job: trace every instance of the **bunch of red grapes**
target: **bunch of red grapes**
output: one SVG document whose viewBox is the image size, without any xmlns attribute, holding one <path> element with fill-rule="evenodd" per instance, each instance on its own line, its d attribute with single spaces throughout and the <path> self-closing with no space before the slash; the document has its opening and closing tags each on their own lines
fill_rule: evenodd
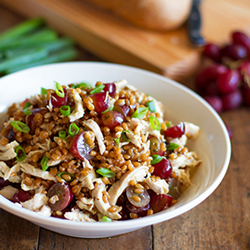
<svg viewBox="0 0 250 250">
<path fill-rule="evenodd" d="M 211 61 L 213 63 L 201 70 L 196 77 L 195 84 L 196 91 L 219 113 L 223 111 L 236 109 L 242 105 L 250 106 L 250 38 L 244 33 L 237 31 L 231 33 L 231 43 L 221 46 L 219 46 L 213 43 L 209 43 L 204 46 L 203 52 L 203 56 Z"/>
</svg>

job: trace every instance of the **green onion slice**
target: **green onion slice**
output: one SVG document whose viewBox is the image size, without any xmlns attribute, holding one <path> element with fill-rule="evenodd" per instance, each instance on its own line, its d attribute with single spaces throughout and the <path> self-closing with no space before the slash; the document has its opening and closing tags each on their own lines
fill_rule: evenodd
<svg viewBox="0 0 250 250">
<path fill-rule="evenodd" d="M 79 127 L 74 123 L 72 123 L 69 127 L 68 134 L 72 137 L 78 133 L 79 131 Z"/>
<path fill-rule="evenodd" d="M 60 132 L 59 130 L 58 136 L 59 134 L 59 138 L 64 139 L 66 138 L 66 131 L 65 130 L 61 130 Z"/>
<path fill-rule="evenodd" d="M 118 138 L 114 138 L 114 140 L 119 146 L 120 139 Z"/>
<path fill-rule="evenodd" d="M 55 91 L 57 95 L 58 96 L 62 98 L 63 98 L 65 94 L 63 88 L 62 87 L 58 82 L 54 81 L 55 89 Z"/>
<path fill-rule="evenodd" d="M 97 172 L 97 173 L 103 176 L 109 178 L 117 176 L 116 175 L 116 173 L 115 173 L 109 169 L 107 168 L 101 168 L 95 171 Z"/>
<path fill-rule="evenodd" d="M 151 161 L 151 165 L 153 165 L 159 162 L 164 158 L 159 155 L 153 155 L 152 157 L 153 159 Z"/>
<path fill-rule="evenodd" d="M 61 175 L 66 174 L 71 176 L 71 179 L 67 181 L 67 180 L 64 181 L 70 182 L 74 180 L 75 179 L 75 175 L 67 172 L 60 172 L 58 175 L 61 179 L 62 177 L 63 176 Z"/>
<path fill-rule="evenodd" d="M 97 86 L 92 90 L 90 92 L 91 95 L 97 93 L 101 92 L 105 87 L 105 85 L 101 84 Z"/>
<path fill-rule="evenodd" d="M 45 88 L 41 87 L 41 95 L 46 95 L 47 94 L 47 90 Z"/>
<path fill-rule="evenodd" d="M 26 158 L 26 154 L 23 148 L 19 145 L 19 146 L 16 147 L 15 151 L 16 155 L 16 159 L 20 162 L 21 162 Z M 21 150 L 22 153 L 21 154 L 19 153 Z"/>
<path fill-rule="evenodd" d="M 23 111 L 25 115 L 30 115 L 32 113 L 30 109 L 28 108 L 33 105 L 31 103 L 27 101 L 24 106 Z"/>
<path fill-rule="evenodd" d="M 101 222 L 112 222 L 112 219 L 108 218 L 107 216 L 103 216 L 101 220 Z"/>
<path fill-rule="evenodd" d="M 10 122 L 13 127 L 19 131 L 26 133 L 27 133 L 31 130 L 30 129 L 25 123 L 18 121 L 12 121 Z"/>
<path fill-rule="evenodd" d="M 71 106 L 65 105 L 60 107 L 60 111 L 63 116 L 69 116 L 70 114 L 70 110 L 71 112 L 70 107 Z"/>
<path fill-rule="evenodd" d="M 123 130 L 125 131 L 122 131 L 121 138 L 124 140 L 122 141 L 126 141 L 129 142 L 133 140 L 129 139 L 125 133 L 127 133 L 125 132 L 129 133 L 131 132 L 127 130 Z"/>
<path fill-rule="evenodd" d="M 156 112 L 156 108 L 155 105 L 154 100 L 152 100 L 148 102 L 147 101 L 146 105 L 152 113 L 155 112 Z"/>
<path fill-rule="evenodd" d="M 159 121 L 156 117 L 152 116 L 150 116 L 149 119 L 150 124 L 153 129 L 159 131 L 160 131 L 161 127 L 161 125 Z"/>
<path fill-rule="evenodd" d="M 48 166 L 47 163 L 49 160 L 49 158 L 45 155 L 47 154 L 45 154 L 42 159 L 41 162 L 42 170 L 45 171 L 50 167 Z"/>
<path fill-rule="evenodd" d="M 144 118 L 144 117 L 148 111 L 148 108 L 144 107 L 141 107 L 137 108 L 137 109 L 132 116 L 132 118 L 136 118 L 140 119 Z"/>
<path fill-rule="evenodd" d="M 89 88 L 93 87 L 92 86 L 92 85 L 88 83 L 83 82 L 78 84 L 74 84 L 70 87 L 75 89 L 78 88 L 83 89 L 88 87 Z"/>
<path fill-rule="evenodd" d="M 173 150 L 179 147 L 179 145 L 174 143 L 170 143 L 167 148 L 167 150 Z"/>
<path fill-rule="evenodd" d="M 170 128 L 172 124 L 172 122 L 170 121 L 166 124 L 167 128 Z"/>
<path fill-rule="evenodd" d="M 108 108 L 104 111 L 101 113 L 103 114 L 109 111 L 112 111 L 113 109 L 113 107 L 110 107 Z"/>
</svg>

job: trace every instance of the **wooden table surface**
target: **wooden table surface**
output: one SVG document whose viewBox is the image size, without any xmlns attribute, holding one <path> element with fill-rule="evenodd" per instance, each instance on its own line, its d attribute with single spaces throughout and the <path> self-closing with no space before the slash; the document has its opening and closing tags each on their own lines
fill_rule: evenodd
<svg viewBox="0 0 250 250">
<path fill-rule="evenodd" d="M 231 129 L 233 134 L 232 143 L 232 156 L 228 171 L 223 181 L 214 193 L 200 205 L 188 212 L 172 220 L 138 230 L 134 232 L 110 238 L 100 239 L 82 239 L 64 236 L 39 227 L 29 222 L 19 218 L 5 211 L 0 209 L 0 250 L 19 250 L 23 249 L 44 250 L 51 249 L 55 250 L 96 249 L 105 250 L 120 249 L 152 250 L 175 249 L 179 250 L 193 249 L 197 250 L 214 249 L 232 250 L 237 249 L 243 250 L 250 249 L 250 159 L 249 155 L 250 149 L 250 109 L 244 108 L 221 114 L 222 118 Z M 0 32 L 17 24 L 26 19 L 0 5 Z M 81 54 L 79 60 L 92 60 L 100 61 L 98 58 L 85 51 L 80 49 Z"/>
</svg>

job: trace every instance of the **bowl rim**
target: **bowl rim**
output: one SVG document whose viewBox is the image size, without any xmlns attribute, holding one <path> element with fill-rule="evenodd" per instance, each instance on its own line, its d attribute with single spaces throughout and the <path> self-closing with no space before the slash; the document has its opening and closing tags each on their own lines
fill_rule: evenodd
<svg viewBox="0 0 250 250">
<path fill-rule="evenodd" d="M 41 69 L 48 70 L 58 67 L 70 67 L 75 65 L 101 67 L 110 67 L 115 69 L 126 70 L 141 74 L 146 75 L 152 78 L 156 78 L 167 84 L 175 85 L 195 98 L 209 109 L 218 122 L 222 130 L 226 145 L 226 153 L 222 169 L 215 181 L 202 193 L 197 197 L 183 205 L 170 211 L 166 210 L 152 215 L 132 220 L 120 221 L 103 223 L 89 222 L 80 222 L 45 216 L 21 207 L 8 200 L 0 195 L 0 208 L 4 209 L 4 210 L 22 218 L 38 224 L 47 225 L 53 225 L 53 227 L 57 227 L 80 230 L 86 227 L 89 231 L 98 230 L 112 231 L 115 229 L 131 229 L 131 230 L 144 227 L 166 221 L 174 218 L 192 209 L 202 202 L 212 194 L 220 184 L 226 173 L 230 162 L 231 154 L 231 142 L 225 125 L 220 116 L 216 112 L 208 103 L 192 90 L 185 86 L 173 80 L 159 74 L 142 69 L 124 65 L 104 62 L 86 62 L 67 62 L 44 65 L 27 69 L 5 76 L 0 79 L 0 84 L 7 79 L 17 76 L 38 71 Z"/>
</svg>

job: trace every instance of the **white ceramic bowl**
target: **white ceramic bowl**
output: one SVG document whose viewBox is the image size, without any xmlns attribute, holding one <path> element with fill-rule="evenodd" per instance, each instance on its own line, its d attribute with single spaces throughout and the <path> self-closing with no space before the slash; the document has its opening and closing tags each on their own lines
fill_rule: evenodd
<svg viewBox="0 0 250 250">
<path fill-rule="evenodd" d="M 181 197 L 177 204 L 166 210 L 150 216 L 134 220 L 106 223 L 75 222 L 51 217 L 46 217 L 17 206 L 0 195 L 0 207 L 7 211 L 47 229 L 66 235 L 78 237 L 93 238 L 108 237 L 136 230 L 140 228 L 165 221 L 171 219 L 184 213 L 193 208 L 206 199 L 218 186 L 222 180 L 227 170 L 229 164 L 231 153 L 230 141 L 224 124 L 221 119 L 213 109 L 201 98 L 192 91 L 182 85 L 162 76 L 147 71 L 126 66 L 104 63 L 74 62 L 76 63 L 64 63 L 42 66 L 18 72 L 0 79 L 0 117 L 3 116 L 3 112 L 8 106 L 14 102 L 22 101 L 29 96 L 40 92 L 41 87 L 53 88 L 53 81 L 55 80 L 62 84 L 67 84 L 75 82 L 87 81 L 94 84 L 98 80 L 105 82 L 115 81 L 125 79 L 139 90 L 149 94 L 162 102 L 165 108 L 166 118 L 175 122 L 184 121 L 191 122 L 201 127 L 201 133 L 198 139 L 192 142 L 188 145 L 190 149 L 195 150 L 203 162 L 198 168 L 192 179 L 193 185 L 189 187 Z"/>
</svg>

